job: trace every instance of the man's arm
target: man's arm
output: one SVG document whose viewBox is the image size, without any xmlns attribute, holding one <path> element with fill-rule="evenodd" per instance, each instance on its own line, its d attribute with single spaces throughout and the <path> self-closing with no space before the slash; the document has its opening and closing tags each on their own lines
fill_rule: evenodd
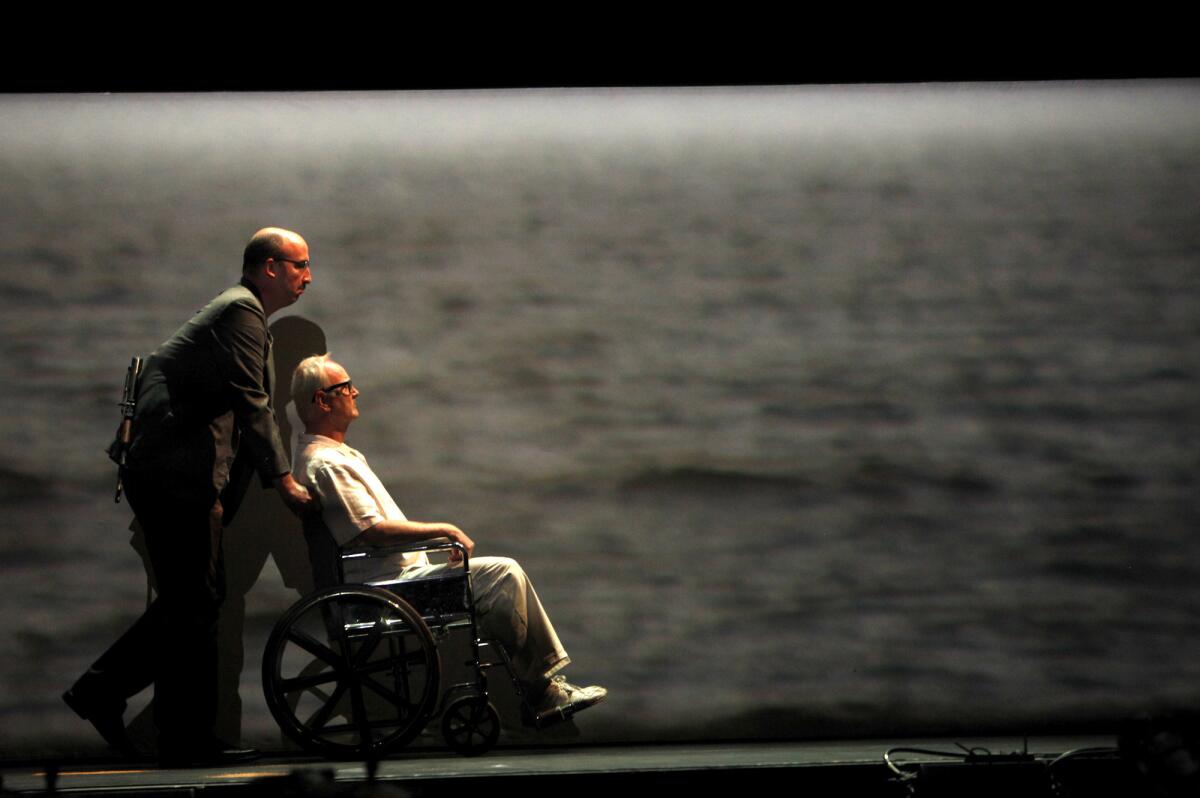
<svg viewBox="0 0 1200 798">
<path fill-rule="evenodd" d="M 303 479 L 312 481 L 314 491 L 325 504 L 325 523 L 341 544 L 384 545 L 446 537 L 462 545 L 471 555 L 475 544 L 462 530 L 453 524 L 416 522 L 406 519 L 365 462 L 338 460 L 339 455 L 318 452 L 313 460 L 304 461 L 303 455 L 297 456 L 307 464 L 298 466 Z M 451 551 L 451 561 L 461 559 L 458 551 Z M 371 482 L 375 488 L 368 488 L 367 482 Z"/>
<path fill-rule="evenodd" d="M 266 368 L 267 334 L 265 318 L 258 309 L 238 300 L 226 308 L 211 329 L 216 343 L 217 364 L 224 384 L 223 389 L 241 432 L 241 445 L 247 447 L 253 464 L 265 480 L 274 480 L 290 471 L 290 466 L 280 438 L 276 421 L 264 382 Z"/>
<path fill-rule="evenodd" d="M 441 537 L 445 537 L 462 545 L 466 550 L 468 555 L 472 554 L 474 546 L 473 541 L 457 526 L 447 523 L 427 523 L 404 520 L 385 520 L 377 523 L 360 534 L 358 539 L 369 545 L 385 545 L 410 541 L 424 540 Z M 456 558 L 452 555 L 452 560 Z"/>
<path fill-rule="evenodd" d="M 321 508 L 318 499 L 306 487 L 297 482 L 290 472 L 277 477 L 272 481 L 272 485 L 279 494 L 286 506 L 294 513 L 299 516 L 319 513 Z"/>
<path fill-rule="evenodd" d="M 287 507 L 298 516 L 318 510 L 319 506 L 307 489 L 294 480 L 279 434 L 276 420 L 263 379 L 266 367 L 267 334 L 265 319 L 256 309 L 241 303 L 233 303 L 221 316 L 212 333 L 217 344 L 219 366 L 225 385 L 225 391 L 242 434 L 242 445 L 248 448 L 252 463 L 265 483 L 274 487 Z"/>
</svg>

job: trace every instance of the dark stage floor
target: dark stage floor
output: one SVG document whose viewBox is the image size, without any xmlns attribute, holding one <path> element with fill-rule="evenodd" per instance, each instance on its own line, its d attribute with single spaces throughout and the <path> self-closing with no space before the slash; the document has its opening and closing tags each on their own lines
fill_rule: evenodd
<svg viewBox="0 0 1200 798">
<path fill-rule="evenodd" d="M 1020 738 L 835 741 L 498 749 L 480 757 L 466 758 L 447 752 L 403 754 L 380 763 L 375 777 L 385 792 L 428 795 L 479 789 L 505 794 L 528 788 L 565 789 L 575 794 L 626 789 L 716 787 L 723 789 L 781 775 L 793 786 L 824 787 L 853 790 L 847 794 L 905 795 L 905 790 L 884 763 L 884 752 L 897 747 L 957 751 L 958 745 L 1002 755 L 1027 749 L 1043 765 L 1066 751 L 1112 747 L 1115 739 L 1103 737 L 1048 737 L 1025 740 Z M 172 770 L 143 766 L 61 763 L 54 788 L 57 792 L 94 796 L 136 792 L 162 794 L 186 791 L 239 788 L 244 792 L 275 795 L 320 795 L 361 794 L 369 775 L 364 763 L 269 757 L 245 766 Z M 46 766 L 6 767 L 2 773 L 6 792 L 41 793 L 47 789 Z M 893 757 L 911 771 L 921 764 L 946 763 L 947 767 L 973 768 L 994 784 L 996 774 L 1017 763 L 964 764 L 959 760 L 924 754 L 899 754 Z M 1097 764 L 1087 766 L 1095 778 Z M 1117 763 L 1105 759 L 1110 770 Z"/>
</svg>

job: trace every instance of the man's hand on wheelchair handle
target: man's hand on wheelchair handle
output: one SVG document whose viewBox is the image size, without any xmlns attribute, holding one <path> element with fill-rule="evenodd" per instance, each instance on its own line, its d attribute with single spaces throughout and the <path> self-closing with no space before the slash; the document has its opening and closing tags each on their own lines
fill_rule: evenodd
<svg viewBox="0 0 1200 798">
<path fill-rule="evenodd" d="M 290 473 L 287 473 L 275 479 L 274 485 L 286 506 L 296 515 L 300 517 L 318 514 L 321 509 L 320 500 L 304 486 L 296 482 Z"/>
</svg>

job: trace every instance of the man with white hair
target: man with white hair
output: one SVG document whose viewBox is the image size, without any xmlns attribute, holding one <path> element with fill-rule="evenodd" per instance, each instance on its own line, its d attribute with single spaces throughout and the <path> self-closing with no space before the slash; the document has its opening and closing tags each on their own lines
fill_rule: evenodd
<svg viewBox="0 0 1200 798">
<path fill-rule="evenodd" d="M 293 464 L 294 477 L 316 493 L 322 504 L 322 518 L 339 545 L 353 544 L 381 545 L 443 537 L 459 542 L 470 556 L 475 544 L 460 528 L 447 522 L 427 523 L 408 520 L 358 451 L 344 444 L 347 427 L 360 414 L 355 401 L 359 393 L 343 367 L 325 355 L 306 358 L 295 370 L 290 391 L 306 431 L 299 438 Z M 499 640 L 508 654 L 538 722 L 567 717 L 604 699 L 608 693 L 602 686 L 576 687 L 557 674 L 570 662 L 528 577 L 516 561 L 502 557 L 470 558 L 477 622 L 483 636 Z M 456 566 L 454 555 L 449 564 L 430 564 L 423 552 L 352 561 L 345 578 L 353 582 L 370 582 L 421 577 Z"/>
</svg>

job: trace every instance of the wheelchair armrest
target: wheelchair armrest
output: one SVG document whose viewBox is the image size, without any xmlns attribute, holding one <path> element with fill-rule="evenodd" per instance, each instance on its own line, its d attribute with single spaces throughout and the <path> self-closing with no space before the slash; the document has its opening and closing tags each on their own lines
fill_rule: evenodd
<svg viewBox="0 0 1200 798">
<path fill-rule="evenodd" d="M 363 546 L 351 548 L 343 548 L 340 553 L 341 559 L 365 557 L 381 556 L 391 553 L 407 553 L 449 550 L 457 549 L 466 557 L 466 549 L 462 544 L 445 537 L 403 542 L 379 546 Z"/>
</svg>

